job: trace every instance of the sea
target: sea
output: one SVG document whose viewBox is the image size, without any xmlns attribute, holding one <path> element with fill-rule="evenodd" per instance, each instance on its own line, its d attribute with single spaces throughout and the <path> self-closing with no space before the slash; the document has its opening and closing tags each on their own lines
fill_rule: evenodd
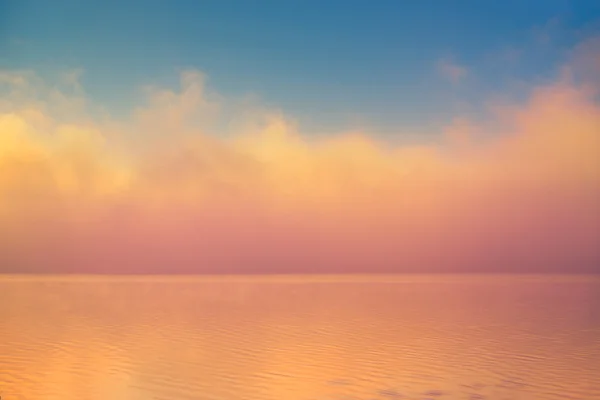
<svg viewBox="0 0 600 400">
<path fill-rule="evenodd" d="M 444 399 L 479 400 L 600 399 L 600 278 L 596 276 L 518 275 L 400 275 L 296 276 L 114 276 L 0 275 L 0 399 L 5 400 L 311 400 Z"/>
</svg>

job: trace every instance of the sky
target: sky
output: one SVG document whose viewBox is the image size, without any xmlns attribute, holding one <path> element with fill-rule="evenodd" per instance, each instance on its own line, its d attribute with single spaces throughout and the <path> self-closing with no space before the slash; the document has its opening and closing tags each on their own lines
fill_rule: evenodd
<svg viewBox="0 0 600 400">
<path fill-rule="evenodd" d="M 600 3 L 596 1 L 376 1 L 128 1 L 24 1 L 0 0 L 0 273 L 354 273 L 453 272 L 600 273 Z"/>
</svg>

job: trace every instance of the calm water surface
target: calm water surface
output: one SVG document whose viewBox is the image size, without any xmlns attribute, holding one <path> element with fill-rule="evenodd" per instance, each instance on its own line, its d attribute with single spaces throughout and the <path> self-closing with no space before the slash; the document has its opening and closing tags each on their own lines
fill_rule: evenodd
<svg viewBox="0 0 600 400">
<path fill-rule="evenodd" d="M 120 278 L 0 277 L 0 393 L 2 400 L 135 399 L 295 400 L 338 399 L 600 399 L 600 280 L 596 278 L 518 277 L 375 277 L 326 279 L 310 277 L 270 278 Z"/>
</svg>

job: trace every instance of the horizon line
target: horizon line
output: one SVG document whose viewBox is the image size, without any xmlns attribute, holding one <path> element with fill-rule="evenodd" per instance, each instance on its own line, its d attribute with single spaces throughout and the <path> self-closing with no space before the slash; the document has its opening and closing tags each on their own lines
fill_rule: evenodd
<svg viewBox="0 0 600 400">
<path fill-rule="evenodd" d="M 302 283 L 307 282 L 349 282 L 396 283 L 422 281 L 430 281 L 440 277 L 445 281 L 453 280 L 462 281 L 472 279 L 483 278 L 487 280 L 493 278 L 505 280 L 553 280 L 600 281 L 600 274 L 580 273 L 559 274 L 555 273 L 470 273 L 447 273 L 369 273 L 311 274 L 86 274 L 64 273 L 28 273 L 12 274 L 0 273 L 0 281 L 33 281 L 40 280 L 67 281 L 88 280 L 121 281 L 135 280 L 140 281 L 180 281 L 184 280 L 197 281 L 235 281 L 276 282 L 281 281 Z"/>
</svg>

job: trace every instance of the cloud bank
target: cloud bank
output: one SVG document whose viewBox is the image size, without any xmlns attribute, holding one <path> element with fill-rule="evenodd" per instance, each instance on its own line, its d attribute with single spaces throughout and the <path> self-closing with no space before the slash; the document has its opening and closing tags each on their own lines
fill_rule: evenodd
<svg viewBox="0 0 600 400">
<path fill-rule="evenodd" d="M 232 102 L 207 92 L 203 74 L 194 71 L 182 72 L 180 91 L 148 88 L 148 101 L 122 120 L 113 120 L 90 102 L 79 82 L 80 72 L 70 72 L 52 85 L 30 72 L 8 71 L 0 72 L 0 272 L 160 273 L 507 272 L 600 272 L 600 108 L 599 101 L 600 52 L 592 40 L 577 48 L 570 63 L 555 81 L 532 89 L 526 102 L 492 103 L 488 118 L 476 121 L 458 117 L 439 136 L 438 144 L 391 145 L 364 131 L 334 136 L 308 135 L 298 131 L 294 123 L 282 113 L 266 110 L 250 102 Z"/>
</svg>

